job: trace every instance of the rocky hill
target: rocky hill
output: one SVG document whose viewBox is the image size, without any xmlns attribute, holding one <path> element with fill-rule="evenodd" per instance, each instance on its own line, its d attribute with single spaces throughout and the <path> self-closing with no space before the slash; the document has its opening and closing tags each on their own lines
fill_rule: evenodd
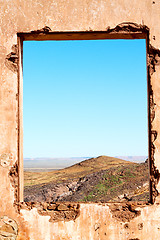
<svg viewBox="0 0 160 240">
<path fill-rule="evenodd" d="M 26 180 L 26 185 L 24 191 L 24 201 L 49 201 L 47 202 L 56 201 L 89 202 L 93 202 L 124 201 L 147 201 L 149 198 L 148 170 L 148 166 L 147 162 L 138 164 L 139 163 L 134 163 L 115 158 L 105 156 L 101 156 L 97 158 L 92 158 L 81 162 L 70 167 L 57 171 L 42 174 L 40 177 L 38 183 L 38 178 L 37 173 L 27 173 Z M 31 177 L 27 179 L 28 176 Z"/>
<path fill-rule="evenodd" d="M 135 164 L 118 158 L 117 158 L 105 156 L 100 156 L 96 158 L 91 158 L 80 162 L 69 167 L 61 169 L 62 170 L 57 170 L 50 172 L 24 172 L 24 184 L 25 186 L 29 186 L 37 184 L 52 182 L 61 182 L 61 181 L 77 179 L 85 176 L 91 173 L 96 172 L 114 167 L 122 165 L 131 164 Z"/>
</svg>

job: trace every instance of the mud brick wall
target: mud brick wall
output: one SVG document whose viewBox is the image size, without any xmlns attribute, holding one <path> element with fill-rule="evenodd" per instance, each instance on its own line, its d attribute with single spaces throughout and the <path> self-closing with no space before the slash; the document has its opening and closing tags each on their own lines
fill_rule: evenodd
<svg viewBox="0 0 160 240">
<path fill-rule="evenodd" d="M 151 240 L 159 239 L 160 233 L 160 184 L 159 180 L 160 172 L 160 70 L 160 1 L 156 0 L 147 0 L 143 1 L 137 0 L 65 0 L 0 0 L 0 239 L 35 240 L 103 240 L 107 239 L 112 240 L 147 240 Z M 22 67 L 21 65 L 22 41 L 26 39 L 44 39 L 52 38 L 55 32 L 65 33 L 59 37 L 71 38 L 73 32 L 81 33 L 78 38 L 91 38 L 91 33 L 98 32 L 107 34 L 108 38 L 118 38 L 117 33 L 120 38 L 146 38 L 147 42 L 148 103 L 149 121 L 149 158 L 150 164 L 149 168 L 150 176 L 150 202 L 146 203 L 85 203 L 22 203 L 23 174 L 22 151 L 22 116 L 21 101 Z M 68 36 L 66 32 L 71 32 Z M 58 38 L 59 35 L 54 35 Z"/>
</svg>

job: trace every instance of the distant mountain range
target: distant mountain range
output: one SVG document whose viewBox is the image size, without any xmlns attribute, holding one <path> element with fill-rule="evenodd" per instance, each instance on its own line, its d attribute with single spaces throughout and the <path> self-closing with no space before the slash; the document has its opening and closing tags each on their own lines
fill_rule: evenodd
<svg viewBox="0 0 160 240">
<path fill-rule="evenodd" d="M 24 158 L 24 168 L 28 168 L 26 169 L 33 168 L 39 168 L 56 169 L 60 169 L 71 166 L 72 165 L 80 162 L 84 160 L 89 159 L 89 157 L 72 157 L 70 158 Z"/>
<path fill-rule="evenodd" d="M 116 156 L 116 158 L 119 158 L 127 161 L 136 162 L 143 162 L 149 157 L 147 156 Z"/>
</svg>

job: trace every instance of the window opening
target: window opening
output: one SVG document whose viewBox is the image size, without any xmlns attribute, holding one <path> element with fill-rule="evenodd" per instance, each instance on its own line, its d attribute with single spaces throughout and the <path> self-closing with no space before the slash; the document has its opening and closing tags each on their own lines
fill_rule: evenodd
<svg viewBox="0 0 160 240">
<path fill-rule="evenodd" d="M 24 41 L 23 52 L 23 94 L 24 150 L 24 201 L 70 201 L 74 202 L 103 201 L 149 200 L 148 162 L 147 111 L 147 87 L 146 64 L 146 41 L 142 39 L 130 40 L 107 40 L 41 41 Z"/>
</svg>

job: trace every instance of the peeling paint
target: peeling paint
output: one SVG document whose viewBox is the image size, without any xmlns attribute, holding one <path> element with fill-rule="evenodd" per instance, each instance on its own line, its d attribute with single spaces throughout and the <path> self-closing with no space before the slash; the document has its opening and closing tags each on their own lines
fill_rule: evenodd
<svg viewBox="0 0 160 240">
<path fill-rule="evenodd" d="M 141 205 L 137 203 L 128 203 L 120 204 L 119 203 L 115 204 L 109 205 L 110 211 L 111 209 L 112 216 L 118 220 L 118 221 L 125 222 L 130 222 L 132 219 L 141 215 L 141 211 L 140 210 L 136 210 L 137 207 L 144 207 L 144 205 Z M 130 226 L 128 225 L 123 226 L 126 228 L 127 228 Z"/>
<path fill-rule="evenodd" d="M 158 49 L 157 49 L 150 44 L 148 50 L 148 64 L 150 75 L 152 75 L 156 70 L 156 66 L 159 65 L 160 65 L 160 50 Z"/>
<path fill-rule="evenodd" d="M 18 166 L 17 161 L 10 170 L 9 173 L 10 180 L 13 188 L 14 188 L 14 191 L 15 201 L 19 200 L 18 199 Z"/>
<path fill-rule="evenodd" d="M 43 28 L 38 30 L 34 30 L 30 32 L 33 33 L 40 34 L 43 33 L 47 33 L 52 31 L 50 27 L 46 26 Z"/>
<path fill-rule="evenodd" d="M 141 240 L 138 238 L 131 238 L 128 240 Z"/>
<path fill-rule="evenodd" d="M 138 226 L 138 230 L 142 230 L 143 228 L 143 223 L 139 223 Z"/>
<path fill-rule="evenodd" d="M 10 52 L 6 57 L 5 64 L 12 72 L 17 73 L 18 69 L 18 49 L 17 45 L 13 45 L 12 48 L 11 54 Z"/>
<path fill-rule="evenodd" d="M 148 33 L 149 29 L 146 25 L 137 24 L 132 22 L 124 22 L 122 23 L 117 25 L 115 28 L 111 29 L 110 28 L 109 26 L 107 29 L 106 29 L 108 33 L 121 33 L 126 32 L 130 33 L 141 32 Z"/>
</svg>

